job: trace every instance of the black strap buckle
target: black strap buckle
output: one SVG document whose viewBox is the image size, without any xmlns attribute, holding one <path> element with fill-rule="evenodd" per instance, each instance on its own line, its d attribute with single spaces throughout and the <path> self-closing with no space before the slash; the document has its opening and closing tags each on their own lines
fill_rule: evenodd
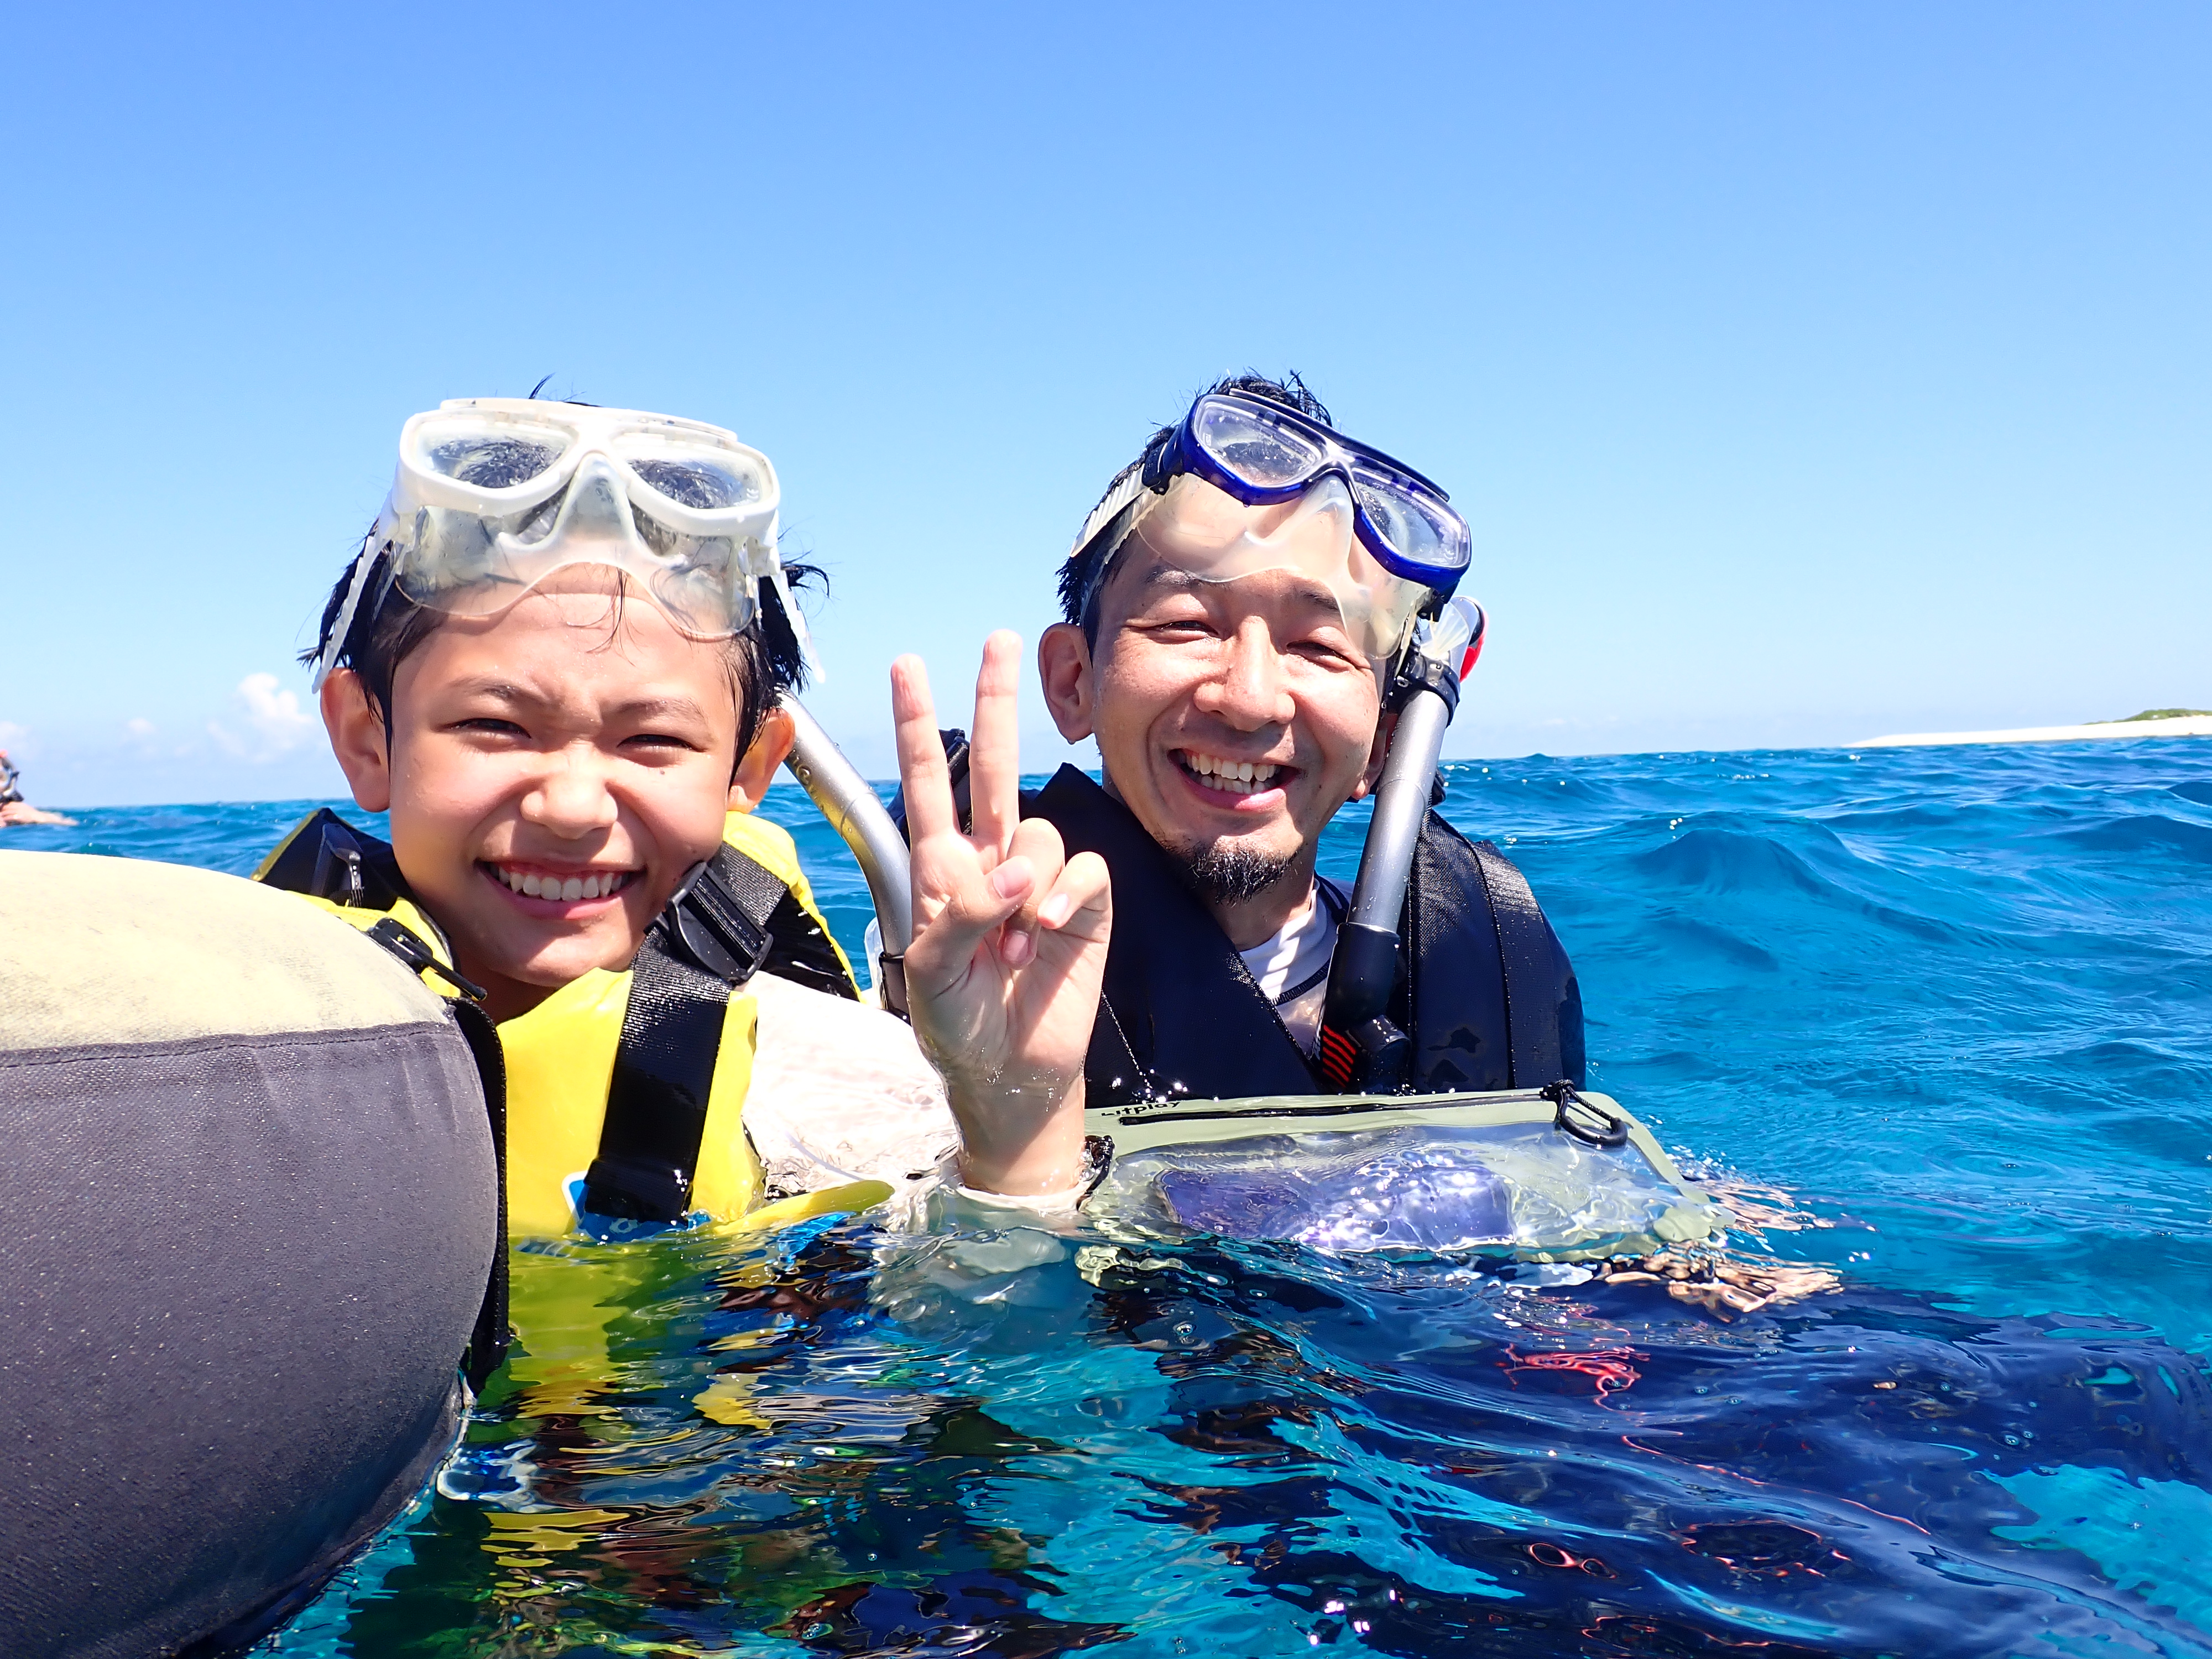
<svg viewBox="0 0 2212 1659">
<path fill-rule="evenodd" d="M 735 988 L 749 980 L 769 955 L 772 940 L 762 920 L 756 920 L 732 884 L 727 860 L 719 853 L 715 859 L 696 865 L 678 888 L 666 908 L 653 924 L 648 937 L 665 953 Z"/>
<path fill-rule="evenodd" d="M 1613 1150 L 1628 1143 L 1626 1122 L 1583 1097 L 1569 1080 L 1562 1079 L 1544 1086 L 1539 1092 L 1541 1097 L 1555 1103 L 1554 1126 L 1578 1141 L 1596 1147 Z"/>
<path fill-rule="evenodd" d="M 362 848 L 349 828 L 334 820 L 324 829 L 316 852 L 313 892 L 344 906 L 362 906 L 366 893 Z"/>
<path fill-rule="evenodd" d="M 903 952 L 885 952 L 878 954 L 877 981 L 881 988 L 883 1006 L 902 1018 L 910 1018 Z"/>
<path fill-rule="evenodd" d="M 441 963 L 426 945 L 397 920 L 387 916 L 366 931 L 366 936 L 383 946 L 416 971 L 434 973 L 470 1001 L 481 1005 L 488 996 L 485 989 Z"/>
</svg>

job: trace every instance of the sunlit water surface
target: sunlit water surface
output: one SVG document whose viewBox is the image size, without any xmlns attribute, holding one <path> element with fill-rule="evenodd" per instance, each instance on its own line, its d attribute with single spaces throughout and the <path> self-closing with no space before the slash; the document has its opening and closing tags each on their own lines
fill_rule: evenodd
<svg viewBox="0 0 2212 1659">
<path fill-rule="evenodd" d="M 1448 813 L 1522 862 L 1574 954 L 1590 1012 L 1594 1081 L 1640 1112 L 1688 1166 L 1736 1195 L 1738 1253 L 1838 1268 L 1842 1290 L 1728 1321 L 1644 1287 L 1530 1286 L 1455 1263 L 1333 1260 L 1288 1245 L 1073 1253 L 1026 1238 L 896 1247 L 851 1220 L 750 1246 L 692 1237 L 518 1255 L 514 1304 L 524 1341 L 434 1492 L 269 1649 L 289 1655 L 799 1654 L 1261 1656 L 1364 1648 L 1405 1655 L 2212 1654 L 2212 742 L 1547 759 L 1451 767 Z M 98 811 L 73 830 L 11 830 L 3 843 L 161 858 L 243 872 L 307 804 Z M 768 809 L 796 830 L 839 933 L 857 941 L 866 896 L 842 850 L 793 792 Z M 1326 863 L 1348 880 L 1362 825 L 1348 816 Z"/>
</svg>

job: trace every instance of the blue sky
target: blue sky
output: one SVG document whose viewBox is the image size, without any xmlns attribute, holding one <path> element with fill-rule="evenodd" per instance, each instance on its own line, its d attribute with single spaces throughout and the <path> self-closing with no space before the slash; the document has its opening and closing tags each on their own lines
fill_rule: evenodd
<svg viewBox="0 0 2212 1659">
<path fill-rule="evenodd" d="M 1492 641 L 1449 744 L 1456 755 L 1835 744 L 1886 731 L 2032 725 L 2212 702 L 2212 12 L 2197 4 L 1729 4 L 665 8 L 33 9 L 15 17 L 0 80 L 0 320 L 10 394 L 0 406 L 0 732 L 40 798 L 58 805 L 319 794 L 337 785 L 292 654 L 388 484 L 400 422 L 444 397 L 550 392 L 726 423 L 777 462 L 790 540 L 830 568 L 834 590 L 814 624 L 831 675 L 811 704 L 871 772 L 889 768 L 884 665 L 908 648 L 963 690 L 985 632 L 1050 621 L 1051 569 L 1103 482 L 1202 382 L 1230 368 L 1299 369 L 1351 429 L 1442 479 L 1470 517 Z M 1032 697 L 1033 766 L 1063 755 Z"/>
</svg>

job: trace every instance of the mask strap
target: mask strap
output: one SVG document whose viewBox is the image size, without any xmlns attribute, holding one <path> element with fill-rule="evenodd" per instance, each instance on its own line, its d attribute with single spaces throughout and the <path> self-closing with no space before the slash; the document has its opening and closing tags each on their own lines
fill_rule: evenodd
<svg viewBox="0 0 2212 1659">
<path fill-rule="evenodd" d="M 812 682 L 826 682 L 827 673 L 815 653 L 807 624 L 796 603 L 780 562 L 771 556 L 769 576 L 787 623 L 792 629 L 800 650 L 802 660 Z"/>
<path fill-rule="evenodd" d="M 1092 559 L 1076 612 L 1079 626 L 1090 617 L 1094 604 L 1121 548 L 1127 543 L 1152 501 L 1140 485 L 1105 522 L 1103 529 L 1084 544 L 1102 543 L 1097 556 Z"/>
<path fill-rule="evenodd" d="M 347 594 L 330 631 L 320 641 L 310 685 L 311 692 L 319 695 L 349 635 L 358 611 L 362 594 L 382 545 L 374 533 L 365 540 L 356 562 Z"/>
</svg>

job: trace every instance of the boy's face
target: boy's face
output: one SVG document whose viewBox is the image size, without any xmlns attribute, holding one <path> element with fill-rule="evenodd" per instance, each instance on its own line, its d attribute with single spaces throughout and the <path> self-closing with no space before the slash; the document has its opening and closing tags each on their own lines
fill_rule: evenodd
<svg viewBox="0 0 2212 1659">
<path fill-rule="evenodd" d="M 421 903 L 448 933 L 460 971 L 488 988 L 493 1016 L 511 1018 L 587 969 L 624 968 L 684 872 L 719 847 L 726 810 L 750 810 L 789 746 L 788 720 L 774 717 L 733 780 L 738 715 L 723 646 L 682 635 L 652 602 L 633 595 L 614 617 L 610 574 L 587 567 L 562 573 L 495 619 L 445 621 L 396 670 L 389 745 L 354 676 L 333 674 L 325 690 L 325 718 L 360 805 L 389 811 L 396 858 Z"/>
</svg>

